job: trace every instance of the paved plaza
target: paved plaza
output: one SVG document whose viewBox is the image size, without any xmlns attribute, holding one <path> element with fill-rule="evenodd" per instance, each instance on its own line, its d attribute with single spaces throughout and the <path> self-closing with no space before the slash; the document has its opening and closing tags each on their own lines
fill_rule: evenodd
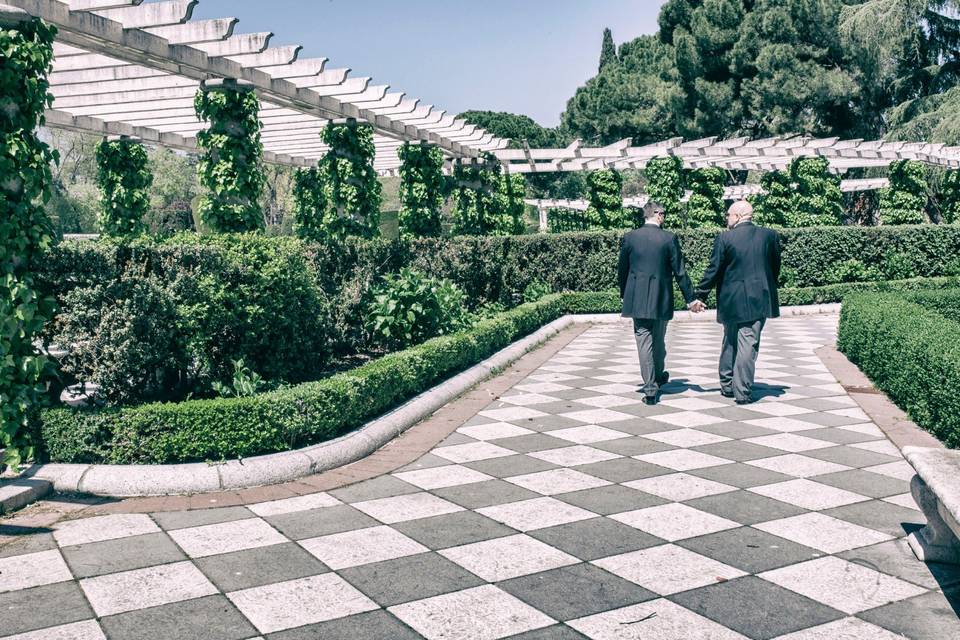
<svg viewBox="0 0 960 640">
<path fill-rule="evenodd" d="M 764 335 L 758 372 L 760 402 L 743 408 L 720 396 L 715 373 L 721 328 L 710 321 L 671 324 L 667 365 L 673 376 L 658 407 L 641 403 L 633 337 L 625 324 L 593 325 L 417 462 L 390 474 L 344 488 L 254 505 L 150 514 L 117 514 L 69 520 L 0 548 L 0 635 L 19 640 L 149 640 L 468 639 L 832 640 L 959 639 L 960 569 L 917 562 L 902 537 L 924 523 L 908 492 L 913 470 L 821 362 L 814 350 L 835 341 L 836 315 L 773 320 Z"/>
</svg>

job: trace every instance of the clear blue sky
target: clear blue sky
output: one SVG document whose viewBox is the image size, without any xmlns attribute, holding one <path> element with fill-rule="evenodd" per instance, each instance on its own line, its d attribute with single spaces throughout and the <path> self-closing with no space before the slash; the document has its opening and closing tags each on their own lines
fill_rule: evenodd
<svg viewBox="0 0 960 640">
<path fill-rule="evenodd" d="M 330 58 L 330 67 L 351 67 L 354 76 L 372 76 L 375 82 L 423 99 L 423 104 L 433 104 L 452 112 L 480 109 L 525 113 L 547 127 L 556 125 L 567 101 L 584 81 L 596 74 L 603 27 L 610 26 L 617 44 L 643 34 L 656 32 L 656 18 L 663 0 L 201 0 L 194 19 L 233 16 L 239 18 L 238 32 L 274 31 L 273 45 L 304 44 L 303 56 Z"/>
</svg>

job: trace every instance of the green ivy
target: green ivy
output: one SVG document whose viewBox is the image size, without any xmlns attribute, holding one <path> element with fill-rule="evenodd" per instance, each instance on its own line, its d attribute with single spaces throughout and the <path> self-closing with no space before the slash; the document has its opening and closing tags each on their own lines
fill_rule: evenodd
<svg viewBox="0 0 960 640">
<path fill-rule="evenodd" d="M 760 225 L 784 227 L 792 209 L 792 197 L 794 192 L 787 173 L 780 171 L 771 171 L 763 174 L 760 179 L 760 185 L 764 192 L 748 199 L 752 202 L 754 209 L 754 220 Z"/>
<path fill-rule="evenodd" d="M 265 226 L 259 200 L 266 181 L 262 160 L 263 150 L 260 138 L 259 103 L 254 91 L 226 83 L 223 89 L 199 90 L 195 98 L 195 108 L 199 120 L 210 123 L 210 127 L 197 133 L 197 144 L 204 151 L 197 166 L 200 183 L 209 192 L 202 196 L 197 209 L 201 220 L 215 232 L 241 232 L 262 230 Z"/>
<path fill-rule="evenodd" d="M 660 203 L 665 209 L 667 226 L 678 227 L 685 227 L 686 225 L 682 218 L 682 201 L 685 191 L 683 163 L 679 157 L 673 156 L 652 158 L 645 168 L 645 175 L 647 180 L 646 191 L 650 198 Z"/>
<path fill-rule="evenodd" d="M 829 160 L 821 157 L 795 158 L 785 172 L 777 171 L 765 173 L 760 180 L 765 192 L 751 198 L 755 209 L 755 219 L 759 224 L 788 227 L 834 226 L 843 224 L 843 195 L 840 189 L 840 177 L 829 172 Z"/>
<path fill-rule="evenodd" d="M 623 207 L 622 188 L 622 178 L 621 173 L 613 169 L 603 169 L 590 172 L 587 176 L 588 196 L 590 204 L 585 215 L 590 224 L 590 228 L 607 230 L 624 228 L 628 226 L 627 214 Z"/>
<path fill-rule="evenodd" d="M 51 66 L 56 28 L 32 18 L 14 28 L 0 28 L 0 195 L 0 297 L 0 448 L 5 449 L 3 463 L 16 468 L 23 461 L 33 457 L 37 438 L 32 427 L 36 413 L 43 403 L 46 388 L 45 381 L 52 368 L 49 361 L 38 353 L 33 340 L 54 312 L 53 299 L 43 298 L 36 292 L 31 270 L 51 243 L 51 227 L 43 206 L 50 197 L 51 164 L 59 161 L 58 154 L 37 138 L 36 128 L 44 123 L 43 111 L 53 103 L 46 76 Z"/>
<path fill-rule="evenodd" d="M 950 170 L 945 173 L 942 184 L 941 197 L 941 211 L 944 221 L 948 223 L 960 222 L 960 170 Z"/>
<path fill-rule="evenodd" d="M 561 208 L 553 208 L 548 210 L 547 221 L 549 233 L 560 233 L 578 231 L 586 231 L 590 229 L 590 222 L 587 217 L 586 212 L 573 209 Z"/>
<path fill-rule="evenodd" d="M 927 189 L 926 170 L 923 164 L 917 161 L 899 160 L 891 163 L 889 169 L 890 188 L 881 190 L 880 196 L 879 211 L 882 223 L 887 225 L 922 224 L 925 220 L 924 212 L 928 201 Z"/>
<path fill-rule="evenodd" d="M 96 146 L 97 180 L 101 195 L 101 208 L 100 229 L 107 236 L 130 237 L 142 234 L 146 228 L 144 217 L 150 207 L 150 196 L 148 191 L 153 182 L 153 176 L 148 167 L 148 157 L 145 148 L 137 141 L 124 138 L 117 140 L 103 140 Z"/>
<path fill-rule="evenodd" d="M 483 157 L 482 162 L 456 163 L 454 170 L 454 189 L 453 194 L 454 216 L 454 235 L 488 235 L 493 225 L 491 221 L 495 207 L 494 197 L 497 190 L 501 169 L 499 164 L 490 157 Z"/>
<path fill-rule="evenodd" d="M 691 193 L 687 205 L 687 225 L 694 228 L 701 227 L 718 227 L 724 225 L 724 188 L 725 174 L 722 168 L 715 167 L 690 170 L 687 174 L 687 183 Z"/>
<path fill-rule="evenodd" d="M 522 174 L 502 174 L 497 183 L 497 190 L 494 200 L 494 207 L 491 235 L 518 235 L 524 233 L 526 226 L 524 221 L 526 181 Z"/>
<path fill-rule="evenodd" d="M 441 212 L 444 202 L 445 179 L 442 172 L 444 156 L 441 150 L 434 145 L 406 143 L 398 149 L 398 156 L 402 163 L 400 169 L 400 194 L 401 208 L 399 212 L 400 235 L 405 238 L 416 237 L 437 237 L 441 235 Z"/>
<path fill-rule="evenodd" d="M 295 172 L 293 188 L 295 221 L 294 226 L 294 231 L 297 236 L 307 241 L 321 241 L 325 236 L 323 221 L 323 214 L 326 202 L 321 174 L 318 168 L 300 168 Z"/>
<path fill-rule="evenodd" d="M 321 136 L 329 150 L 320 161 L 319 172 L 323 193 L 320 211 L 320 227 L 327 236 L 340 239 L 350 236 L 373 238 L 379 235 L 379 224 L 382 186 L 372 164 L 376 151 L 373 138 L 373 129 L 369 125 L 350 120 L 343 124 L 328 123 Z"/>
</svg>

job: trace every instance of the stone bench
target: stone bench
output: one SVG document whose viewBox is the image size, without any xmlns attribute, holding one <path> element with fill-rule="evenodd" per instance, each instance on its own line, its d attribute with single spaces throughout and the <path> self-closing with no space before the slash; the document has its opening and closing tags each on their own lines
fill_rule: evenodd
<svg viewBox="0 0 960 640">
<path fill-rule="evenodd" d="M 960 564 L 960 486 L 960 451 L 941 449 L 913 447 L 904 447 L 903 454 L 916 471 L 911 483 L 911 492 L 914 499 L 923 512 L 928 524 L 908 537 L 910 546 L 921 561 Z"/>
</svg>

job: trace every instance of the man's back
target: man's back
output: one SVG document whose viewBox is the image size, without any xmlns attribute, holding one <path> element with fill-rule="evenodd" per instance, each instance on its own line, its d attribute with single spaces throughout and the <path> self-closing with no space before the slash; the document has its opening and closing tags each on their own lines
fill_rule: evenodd
<svg viewBox="0 0 960 640">
<path fill-rule="evenodd" d="M 674 234 L 654 225 L 647 225 L 626 234 L 623 240 L 618 268 L 618 278 L 623 304 L 623 313 L 625 317 L 656 319 L 669 319 L 673 317 L 674 304 L 673 279 L 677 281 L 686 300 L 692 299 L 692 285 L 686 272 L 678 240 Z"/>
</svg>

